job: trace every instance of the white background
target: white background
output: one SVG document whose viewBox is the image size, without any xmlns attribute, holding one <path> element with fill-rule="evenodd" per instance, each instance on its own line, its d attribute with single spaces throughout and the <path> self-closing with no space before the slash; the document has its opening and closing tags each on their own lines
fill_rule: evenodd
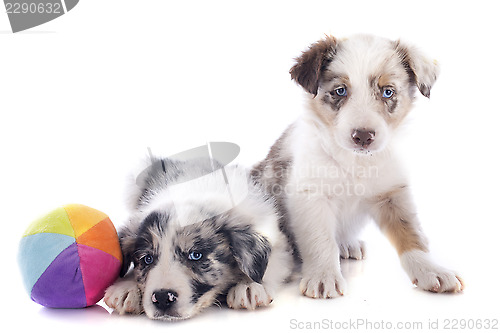
<svg viewBox="0 0 500 333">
<path fill-rule="evenodd" d="M 399 322 L 421 322 L 424 329 L 437 320 L 440 328 L 450 319 L 499 319 L 499 216 L 499 109 L 498 102 L 500 73 L 498 39 L 500 27 L 496 2 L 480 1 L 327 1 L 251 1 L 247 2 L 171 1 L 82 0 L 73 10 L 58 19 L 22 33 L 12 34 L 6 14 L 0 13 L 0 116 L 2 230 L 1 236 L 1 326 L 34 331 L 145 331 L 156 329 L 173 331 L 285 332 L 314 321 L 348 322 L 367 319 L 375 328 Z M 332 300 L 311 300 L 299 295 L 297 284 L 289 285 L 278 294 L 271 307 L 252 312 L 210 308 L 194 319 L 176 323 L 157 322 L 141 317 L 109 315 L 107 309 L 98 306 L 82 310 L 50 310 L 33 303 L 23 289 L 16 262 L 17 246 L 23 231 L 34 218 L 61 205 L 74 202 L 89 205 L 107 213 L 118 228 L 127 218 L 124 202 L 125 180 L 150 147 L 154 153 L 167 156 L 212 141 L 233 141 L 242 147 L 238 162 L 249 166 L 263 158 L 276 138 L 303 110 L 304 95 L 288 74 L 294 58 L 311 43 L 323 37 L 325 32 L 340 37 L 364 32 L 409 41 L 440 62 L 442 71 L 429 100 L 419 96 L 402 145 L 424 230 L 429 237 L 437 261 L 460 272 L 468 288 L 461 295 L 439 295 L 416 291 L 400 267 L 396 253 L 373 225 L 362 235 L 368 244 L 368 258 L 362 262 L 346 261 L 341 265 L 350 288 L 347 296 Z"/>
</svg>

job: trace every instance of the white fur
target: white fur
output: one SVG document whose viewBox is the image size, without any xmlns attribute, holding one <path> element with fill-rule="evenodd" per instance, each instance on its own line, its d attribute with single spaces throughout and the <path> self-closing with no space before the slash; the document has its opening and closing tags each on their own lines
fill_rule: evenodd
<svg viewBox="0 0 500 333">
<path fill-rule="evenodd" d="M 109 307 L 115 309 L 121 316 L 127 313 L 134 314 L 139 314 L 143 312 L 143 309 L 141 305 L 141 295 L 139 290 L 137 284 L 132 275 L 129 275 L 126 279 L 121 279 L 116 283 L 111 286 L 107 289 L 105 294 L 104 301 Z"/>
<path fill-rule="evenodd" d="M 408 181 L 392 143 L 399 133 L 400 123 L 410 109 L 414 97 L 408 74 L 399 55 L 395 51 L 398 45 L 386 39 L 369 36 L 356 36 L 339 43 L 337 50 L 329 55 L 333 60 L 322 70 L 329 71 L 334 79 L 319 82 L 317 94 L 312 94 L 309 86 L 304 86 L 309 93 L 307 97 L 307 110 L 290 129 L 280 149 L 281 156 L 290 155 L 293 162 L 286 187 L 285 204 L 290 217 L 289 225 L 294 235 L 303 260 L 301 290 L 305 296 L 327 298 L 343 295 L 346 285 L 340 270 L 340 257 L 362 259 L 365 251 L 363 243 L 358 240 L 359 232 L 377 209 L 376 198 L 397 188 L 407 187 Z M 432 264 L 426 255 L 408 253 L 401 256 L 403 265 L 411 277 L 417 279 L 421 288 L 438 291 L 460 290 L 455 275 Z M 415 72 L 415 84 L 422 93 L 427 96 L 438 72 L 437 65 L 423 57 L 415 48 L 407 46 L 404 50 L 408 56 L 409 65 Z M 372 82 L 385 75 L 397 93 L 395 113 L 389 112 Z M 348 96 L 338 111 L 326 102 L 334 90 L 347 79 L 341 78 L 347 78 Z M 353 141 L 352 134 L 356 129 L 373 130 L 376 134 L 374 142 L 367 147 L 361 147 Z M 410 197 L 398 201 L 402 204 L 401 211 L 413 213 Z M 300 81 L 304 74 L 298 74 L 298 84 L 307 84 Z M 441 287 L 436 288 L 436 281 L 441 281 Z M 412 221 L 418 225 L 416 217 Z"/>
<path fill-rule="evenodd" d="M 186 167 L 176 178 L 175 162 L 168 161 L 164 163 L 171 168 L 157 174 L 151 172 L 146 180 L 148 197 L 144 199 L 133 185 L 134 196 L 131 201 L 136 207 L 122 236 L 122 250 L 125 243 L 137 246 L 135 240 L 143 236 L 139 234 L 142 225 L 149 214 L 161 212 L 163 216 L 168 217 L 168 222 L 162 224 L 162 230 L 151 227 L 144 232 L 151 238 L 143 251 L 155 254 L 154 264 L 149 268 L 146 277 L 141 276 L 140 264 L 130 273 L 106 290 L 105 303 L 120 314 L 144 312 L 149 318 L 169 320 L 188 319 L 214 303 L 219 295 L 226 292 L 229 307 L 253 309 L 270 304 L 276 288 L 290 276 L 293 264 L 287 241 L 278 228 L 278 216 L 273 202 L 259 187 L 251 183 L 246 170 L 239 166 L 230 166 L 202 175 L 204 171 L 195 167 L 204 162 L 190 161 Z M 203 255 L 212 271 L 198 274 L 191 270 L 197 263 L 188 264 L 181 256 L 195 250 L 194 238 L 204 239 L 223 227 L 235 233 L 241 223 L 242 229 L 238 233 L 248 232 L 251 238 L 254 232 L 264 238 L 271 248 L 267 269 L 262 272 L 262 283 L 257 283 L 240 268 L 230 265 L 227 260 L 219 261 L 215 253 L 208 252 Z M 228 245 L 223 241 L 216 243 L 218 255 L 222 252 L 230 256 L 235 256 L 234 250 L 238 250 L 238 257 L 244 266 L 253 264 L 253 258 L 262 250 L 257 243 L 251 248 L 243 242 Z M 155 299 L 157 292 L 163 290 L 175 292 L 173 304 L 169 309 L 158 309 L 159 302 Z M 211 286 L 193 302 L 195 280 Z M 202 228 L 203 222 L 218 217 L 218 226 L 208 223 Z M 127 251 L 133 255 L 138 250 L 127 246 Z M 231 237 L 221 232 L 218 237 Z M 191 228 L 191 233 L 185 233 L 186 228 Z M 134 261 L 141 263 L 142 257 Z"/>
<path fill-rule="evenodd" d="M 365 248 L 357 238 L 359 233 L 369 220 L 370 205 L 368 199 L 378 193 L 382 193 L 397 185 L 406 182 L 403 172 L 389 146 L 383 152 L 375 154 L 369 158 L 363 155 L 356 155 L 321 137 L 323 133 L 315 131 L 315 125 L 310 119 L 310 114 L 305 114 L 293 133 L 290 146 L 293 147 L 294 165 L 287 205 L 290 212 L 291 224 L 304 261 L 302 270 L 303 276 L 300 288 L 302 293 L 313 298 L 320 297 L 318 289 L 320 284 L 324 285 L 324 298 L 336 297 L 344 294 L 346 284 L 341 274 L 339 257 L 364 258 Z M 338 177 L 315 177 L 314 170 L 326 170 L 325 174 L 334 174 Z M 336 152 L 329 155 L 327 150 Z"/>
<path fill-rule="evenodd" d="M 176 184 L 171 185 L 158 194 L 148 207 L 150 211 L 161 209 L 168 204 L 175 211 L 179 225 L 184 226 L 221 214 L 228 211 L 242 202 L 248 196 L 248 184 L 246 180 L 246 172 L 241 166 L 227 169 L 228 184 L 226 184 L 222 170 L 222 168 L 206 175 L 187 181 L 182 181 L 182 177 Z M 210 202 L 210 211 L 202 212 L 198 209 L 192 209 L 201 205 L 205 205 Z M 205 213 L 204 217 L 199 215 Z M 192 193 L 197 193 L 196 197 Z"/>
<path fill-rule="evenodd" d="M 234 287 L 228 292 L 227 299 L 227 303 L 230 308 L 237 309 L 248 309 L 253 310 L 258 307 L 267 306 L 271 303 L 273 299 L 271 295 L 267 292 L 266 288 L 261 284 L 253 282 L 249 282 L 248 284 L 239 284 Z"/>
<path fill-rule="evenodd" d="M 462 281 L 455 272 L 444 268 L 434 263 L 429 253 L 417 250 L 409 251 L 400 256 L 401 263 L 411 280 L 418 288 L 429 291 L 436 292 L 454 292 L 461 291 L 464 287 Z"/>
</svg>

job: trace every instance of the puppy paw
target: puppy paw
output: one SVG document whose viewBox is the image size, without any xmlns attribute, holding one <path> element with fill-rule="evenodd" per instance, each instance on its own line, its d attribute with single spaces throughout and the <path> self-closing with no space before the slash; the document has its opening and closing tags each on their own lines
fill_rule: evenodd
<svg viewBox="0 0 500 333">
<path fill-rule="evenodd" d="M 251 283 L 239 283 L 234 287 L 229 290 L 227 297 L 227 303 L 230 308 L 237 309 L 246 309 L 253 310 L 259 307 L 268 306 L 272 301 L 272 297 L 268 293 L 264 287 L 264 286 L 258 283 L 253 282 Z"/>
<path fill-rule="evenodd" d="M 417 274 L 413 277 L 412 281 L 414 285 L 421 289 L 437 293 L 450 292 L 450 293 L 461 292 L 464 288 L 464 284 L 461 278 L 455 273 L 441 268 L 442 269 L 432 269 L 421 273 L 423 274 Z"/>
<path fill-rule="evenodd" d="M 463 291 L 464 287 L 463 280 L 454 272 L 437 265 L 432 261 L 427 253 L 420 251 L 411 251 L 407 253 L 404 253 L 401 257 L 402 264 L 414 285 L 415 285 L 420 289 L 437 293 L 451 292 L 451 293 Z"/>
<path fill-rule="evenodd" d="M 335 298 L 343 295 L 346 288 L 346 283 L 340 272 L 327 272 L 314 275 L 307 275 L 305 274 L 300 283 L 300 289 L 303 295 L 313 298 Z"/>
<path fill-rule="evenodd" d="M 119 280 L 114 284 L 107 289 L 105 293 L 104 300 L 105 304 L 109 307 L 113 309 L 121 315 L 127 313 L 134 314 L 138 314 L 142 313 L 141 293 L 136 284 L 134 280 Z"/>
<path fill-rule="evenodd" d="M 365 245 L 366 244 L 362 241 L 358 240 L 354 241 L 352 241 L 344 242 L 340 243 L 339 246 L 340 257 L 343 259 L 353 259 L 360 260 L 365 258 L 365 252 L 366 254 Z"/>
</svg>

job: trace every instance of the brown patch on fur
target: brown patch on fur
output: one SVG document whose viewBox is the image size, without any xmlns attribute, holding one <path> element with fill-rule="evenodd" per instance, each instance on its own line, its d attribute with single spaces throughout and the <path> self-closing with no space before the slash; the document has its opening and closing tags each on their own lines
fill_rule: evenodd
<svg viewBox="0 0 500 333">
<path fill-rule="evenodd" d="M 310 103 L 310 109 L 318 118 L 321 122 L 327 125 L 332 126 L 333 124 L 333 120 L 334 112 L 330 112 L 330 114 L 326 114 L 324 110 L 321 109 L 318 105 L 314 103 Z M 341 108 L 340 107 L 336 102 L 338 101 L 332 99 L 330 96 L 326 95 L 321 98 L 322 102 L 328 105 L 332 108 L 333 111 L 337 111 Z"/>
<path fill-rule="evenodd" d="M 311 45 L 307 51 L 303 52 L 301 56 L 296 59 L 296 63 L 290 70 L 291 78 L 303 87 L 307 91 L 315 96 L 316 96 L 322 71 L 328 63 L 332 60 L 337 42 L 333 36 L 326 36 L 326 38 Z"/>
<path fill-rule="evenodd" d="M 409 83 L 417 87 L 421 94 L 428 98 L 430 97 L 430 92 L 431 86 L 421 82 L 420 81 L 415 68 L 414 59 L 412 59 L 410 50 L 405 46 L 399 40 L 394 42 L 395 50 L 401 61 L 409 77 Z M 434 81 L 436 78 L 434 76 Z"/>
<path fill-rule="evenodd" d="M 377 75 L 370 76 L 369 80 L 371 88 L 373 89 L 373 93 L 377 100 L 383 103 L 383 108 L 378 109 L 378 111 L 384 118 L 391 127 L 396 128 L 408 114 L 411 109 L 412 103 L 411 104 L 412 93 L 407 98 L 404 94 L 400 94 L 396 88 L 396 82 L 404 82 L 407 78 L 401 76 L 406 74 L 395 72 L 386 72 L 382 71 Z M 393 97 L 388 99 L 382 97 L 384 88 L 391 88 L 395 91 Z M 411 84 L 408 81 L 410 92 L 412 88 Z"/>
<path fill-rule="evenodd" d="M 387 121 L 390 126 L 396 129 L 406 117 L 410 111 L 412 106 L 411 101 L 407 98 L 395 96 L 391 102 L 391 103 L 387 104 L 388 109 L 392 113 L 386 113 Z"/>
<path fill-rule="evenodd" d="M 330 70 L 326 69 L 322 72 L 321 77 L 323 82 L 328 82 L 333 80 L 337 77 L 338 77 L 335 73 Z"/>
<path fill-rule="evenodd" d="M 274 143 L 265 159 L 253 167 L 249 175 L 255 183 L 263 187 L 264 191 L 275 200 L 276 207 L 279 213 L 279 228 L 286 236 L 291 247 L 294 260 L 296 265 L 296 269 L 300 268 L 301 258 L 296 243 L 294 235 L 289 226 L 289 222 L 288 211 L 285 204 L 286 196 L 286 191 L 285 187 L 288 182 L 289 174 L 291 170 L 292 160 L 292 155 L 286 149 L 291 146 L 289 141 L 290 134 L 293 130 L 293 125 L 290 125 L 284 132 L 276 142 Z"/>
<path fill-rule="evenodd" d="M 399 40 L 394 42 L 394 46 L 397 54 L 399 56 L 400 60 L 404 67 L 406 72 L 408 75 L 410 84 L 416 85 L 417 81 L 416 75 L 412 65 L 412 60 L 410 56 L 410 52 L 406 46 L 402 45 L 401 40 L 400 42 Z"/>
<path fill-rule="evenodd" d="M 400 186 L 388 192 L 374 197 L 374 211 L 373 213 L 375 220 L 381 229 L 395 247 L 399 255 L 411 250 L 421 250 L 428 253 L 427 242 L 422 232 L 418 221 L 414 212 L 408 210 L 408 207 L 412 207 L 407 192 L 407 186 Z"/>
<path fill-rule="evenodd" d="M 324 84 L 325 83 L 333 81 L 337 81 L 342 84 L 348 85 L 349 81 L 349 78 L 345 75 L 336 73 L 326 68 L 322 71 L 321 76 L 321 80 Z"/>
<path fill-rule="evenodd" d="M 383 87 L 390 86 L 392 83 L 392 79 L 394 76 L 394 75 L 387 73 L 385 73 L 381 75 L 378 80 L 378 86 L 381 90 Z"/>
<path fill-rule="evenodd" d="M 291 156 L 284 151 L 287 147 L 289 134 L 292 130 L 292 126 L 289 126 L 275 143 L 274 143 L 265 159 L 253 167 L 251 171 L 251 177 L 255 180 L 264 185 L 267 192 L 272 192 L 272 188 L 275 184 L 284 186 L 288 178 L 289 165 L 291 167 Z M 276 196 L 276 193 L 272 194 Z"/>
<path fill-rule="evenodd" d="M 393 98 L 386 101 L 386 104 L 388 108 L 388 112 L 390 113 L 394 113 L 395 110 L 398 105 L 398 102 L 396 98 Z"/>
<path fill-rule="evenodd" d="M 334 119 L 337 113 L 348 99 L 349 94 L 351 89 L 349 79 L 347 76 L 337 74 L 325 68 L 321 75 L 321 83 L 324 88 L 328 87 L 332 90 L 322 96 L 321 100 L 324 104 L 328 105 L 333 112 L 326 112 L 320 108 L 314 103 L 310 103 L 310 107 L 313 112 L 317 115 L 322 122 L 328 125 L 333 125 Z M 338 88 L 344 86 L 347 90 L 347 96 L 337 96 L 335 90 Z"/>
<path fill-rule="evenodd" d="M 345 97 L 339 97 L 331 95 L 332 96 L 325 95 L 322 99 L 322 101 L 326 104 L 328 104 L 333 111 L 338 112 L 344 103 L 345 103 L 346 99 Z"/>
</svg>

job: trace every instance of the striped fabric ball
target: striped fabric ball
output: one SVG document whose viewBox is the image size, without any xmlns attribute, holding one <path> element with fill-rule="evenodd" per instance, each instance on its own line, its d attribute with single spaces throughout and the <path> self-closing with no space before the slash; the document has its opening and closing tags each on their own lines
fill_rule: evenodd
<svg viewBox="0 0 500 333">
<path fill-rule="evenodd" d="M 46 307 L 61 308 L 80 308 L 90 306 L 96 303 L 103 297 L 105 289 L 113 283 L 118 276 L 122 263 L 122 256 L 117 233 L 111 221 L 107 215 L 95 209 L 80 204 L 70 204 L 56 209 L 35 221 L 28 227 L 21 240 L 19 250 L 18 259 L 25 286 L 32 300 Z"/>
</svg>

